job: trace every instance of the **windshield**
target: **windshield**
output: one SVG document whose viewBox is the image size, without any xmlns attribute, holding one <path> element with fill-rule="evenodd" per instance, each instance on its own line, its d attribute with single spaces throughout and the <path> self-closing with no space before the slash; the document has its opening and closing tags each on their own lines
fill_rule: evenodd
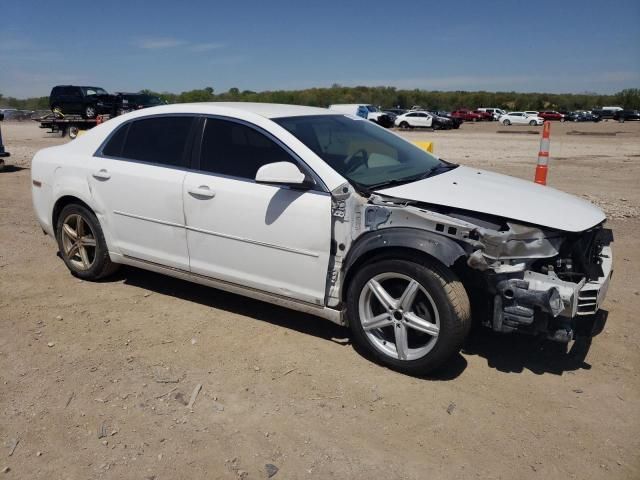
<svg viewBox="0 0 640 480">
<path fill-rule="evenodd" d="M 86 96 L 97 95 L 108 95 L 108 94 L 105 90 L 101 88 L 89 87 L 84 87 L 83 89 L 84 93 Z"/>
<path fill-rule="evenodd" d="M 281 118 L 273 120 L 290 132 L 345 178 L 362 189 L 380 188 L 389 185 L 413 181 L 431 174 L 440 167 L 449 165 L 425 151 L 376 125 L 371 122 L 355 117 L 339 115 L 318 115 Z"/>
</svg>

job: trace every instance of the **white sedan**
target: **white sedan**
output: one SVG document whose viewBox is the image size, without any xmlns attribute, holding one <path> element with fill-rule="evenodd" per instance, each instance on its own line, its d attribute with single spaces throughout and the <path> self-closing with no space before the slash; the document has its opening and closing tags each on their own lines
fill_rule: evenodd
<svg viewBox="0 0 640 480">
<path fill-rule="evenodd" d="M 543 125 L 544 121 L 541 117 L 525 112 L 509 112 L 499 117 L 498 121 L 507 126 L 510 125 L 523 125 L 538 126 Z"/>
<path fill-rule="evenodd" d="M 398 116 L 397 115 L 394 125 L 400 128 L 432 128 L 434 120 L 433 115 L 427 112 L 421 111 L 411 111 Z"/>
<path fill-rule="evenodd" d="M 611 236 L 602 211 L 588 202 L 553 189 L 525 181 L 440 160 L 392 132 L 359 117 L 311 107 L 242 103 L 197 103 L 153 107 L 113 118 L 69 143 L 39 151 L 32 161 L 32 194 L 36 216 L 45 233 L 56 239 L 61 258 L 73 276 L 88 280 L 102 279 L 123 264 L 157 272 L 317 315 L 350 328 L 352 341 L 378 363 L 412 374 L 423 374 L 450 360 L 459 351 L 470 328 L 472 307 L 477 321 L 495 331 L 533 333 L 566 342 L 598 320 L 611 273 Z"/>
</svg>

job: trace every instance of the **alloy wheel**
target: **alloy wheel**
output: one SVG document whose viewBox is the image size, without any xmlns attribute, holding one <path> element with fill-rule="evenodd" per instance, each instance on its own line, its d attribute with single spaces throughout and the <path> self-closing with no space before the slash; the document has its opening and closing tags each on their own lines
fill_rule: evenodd
<svg viewBox="0 0 640 480">
<path fill-rule="evenodd" d="M 420 359 L 429 353 L 436 344 L 440 330 L 440 316 L 434 300 L 418 281 L 406 275 L 388 272 L 376 275 L 366 283 L 360 294 L 359 301 L 359 317 L 366 336 L 375 349 L 392 358 L 407 361 Z"/>
<path fill-rule="evenodd" d="M 96 250 L 96 237 L 89 223 L 80 214 L 71 214 L 63 221 L 62 236 L 62 243 L 64 254 L 76 270 L 84 271 L 90 269 L 95 260 Z"/>
</svg>

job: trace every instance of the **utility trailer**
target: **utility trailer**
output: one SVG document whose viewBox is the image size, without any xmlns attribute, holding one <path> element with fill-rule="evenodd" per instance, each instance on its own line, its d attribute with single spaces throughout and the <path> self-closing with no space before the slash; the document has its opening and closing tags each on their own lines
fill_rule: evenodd
<svg viewBox="0 0 640 480">
<path fill-rule="evenodd" d="M 72 139 L 76 138 L 80 133 L 94 127 L 99 124 L 109 119 L 110 115 L 100 115 L 95 118 L 88 119 L 78 115 L 65 115 L 57 112 L 53 112 L 33 120 L 40 123 L 40 128 L 46 129 L 50 129 L 50 133 L 57 133 L 63 138 L 66 134 Z"/>
</svg>

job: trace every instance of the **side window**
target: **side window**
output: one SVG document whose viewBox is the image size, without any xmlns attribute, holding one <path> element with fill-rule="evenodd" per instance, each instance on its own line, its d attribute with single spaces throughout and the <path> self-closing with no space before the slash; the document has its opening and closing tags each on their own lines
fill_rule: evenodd
<svg viewBox="0 0 640 480">
<path fill-rule="evenodd" d="M 248 126 L 239 123 L 218 119 L 207 118 L 203 135 L 200 159 L 200 169 L 209 172 L 253 180 L 259 168 L 266 164 L 283 161 L 295 163 L 290 154 L 265 135 Z"/>
<path fill-rule="evenodd" d="M 165 116 L 148 118 L 134 121 L 129 126 L 121 156 L 128 159 L 143 161 L 171 166 L 185 166 L 184 152 L 190 129 L 195 117 L 183 116 Z"/>
<path fill-rule="evenodd" d="M 102 151 L 103 155 L 107 156 L 116 157 L 121 157 L 123 148 L 127 133 L 130 124 L 126 124 L 118 128 L 118 129 L 110 138 L 105 146 Z"/>
</svg>

